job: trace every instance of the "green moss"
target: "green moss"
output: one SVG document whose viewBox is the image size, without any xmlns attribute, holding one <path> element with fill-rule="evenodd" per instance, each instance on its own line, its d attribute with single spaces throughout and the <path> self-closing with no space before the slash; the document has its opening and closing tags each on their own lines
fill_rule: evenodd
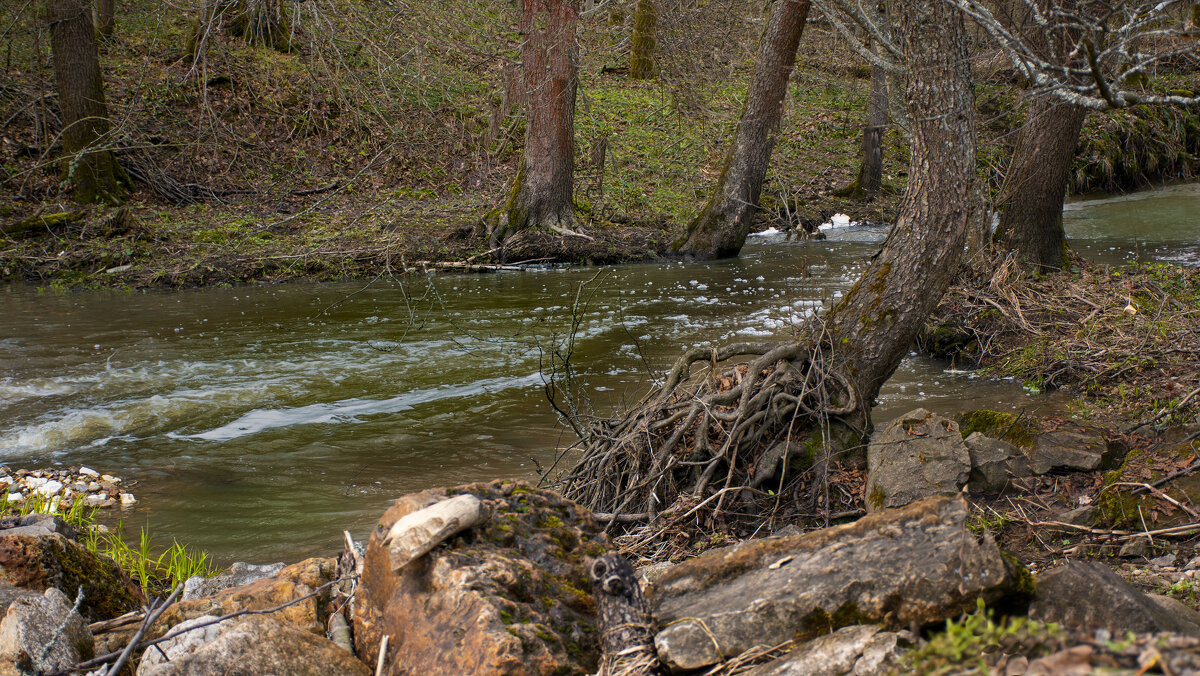
<svg viewBox="0 0 1200 676">
<path fill-rule="evenodd" d="M 986 409 L 978 409 L 957 415 L 955 420 L 959 423 L 961 435 L 965 438 L 978 431 L 987 436 L 1003 440 L 1022 448 L 1032 448 L 1036 435 L 1036 430 L 1028 420 L 1014 414 Z"/>
<path fill-rule="evenodd" d="M 873 618 L 860 611 L 855 602 L 847 602 L 838 608 L 832 613 L 820 608 L 814 609 L 801 620 L 800 627 L 793 638 L 797 643 L 801 643 L 814 637 L 830 633 L 842 627 L 859 624 L 870 624 L 878 622 L 878 618 Z"/>
</svg>

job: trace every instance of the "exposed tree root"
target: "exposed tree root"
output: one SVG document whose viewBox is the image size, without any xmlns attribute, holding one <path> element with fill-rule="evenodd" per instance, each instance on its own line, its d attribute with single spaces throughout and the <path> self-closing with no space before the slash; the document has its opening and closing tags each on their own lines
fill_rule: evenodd
<svg viewBox="0 0 1200 676">
<path fill-rule="evenodd" d="M 860 411 L 860 401 L 849 381 L 830 365 L 828 346 L 820 340 L 773 343 L 738 343 L 717 347 L 696 347 L 684 353 L 667 375 L 664 383 L 622 418 L 601 420 L 588 426 L 580 443 L 582 458 L 561 483 L 563 494 L 593 509 L 612 524 L 658 524 L 718 518 L 737 512 L 748 501 L 763 500 L 776 505 L 788 479 L 802 479 L 786 476 L 790 455 L 806 450 L 799 438 L 819 440 L 812 470 L 819 480 L 807 482 L 810 508 L 829 517 L 829 496 L 824 478 L 831 465 L 829 433 L 830 420 L 847 418 Z M 696 365 L 710 367 L 707 376 L 697 380 L 692 377 Z M 751 360 L 718 370 L 728 360 L 747 357 Z M 766 486 L 762 479 L 778 477 Z"/>
</svg>

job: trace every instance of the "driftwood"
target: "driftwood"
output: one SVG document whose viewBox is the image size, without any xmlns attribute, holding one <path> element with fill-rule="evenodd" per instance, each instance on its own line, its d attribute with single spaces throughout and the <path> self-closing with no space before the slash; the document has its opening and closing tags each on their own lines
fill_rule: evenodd
<svg viewBox="0 0 1200 676">
<path fill-rule="evenodd" d="M 490 511 L 475 495 L 463 494 L 437 503 L 404 516 L 395 523 L 382 542 L 392 555 L 393 564 L 397 570 L 430 551 L 439 544 L 457 533 L 484 523 L 490 518 Z"/>
<path fill-rule="evenodd" d="M 609 553 L 595 559 L 589 569 L 593 593 L 596 599 L 601 630 L 602 658 L 597 676 L 641 676 L 656 673 L 654 668 L 657 663 L 653 641 L 653 632 L 647 604 L 642 594 L 636 570 L 618 553 Z"/>
</svg>

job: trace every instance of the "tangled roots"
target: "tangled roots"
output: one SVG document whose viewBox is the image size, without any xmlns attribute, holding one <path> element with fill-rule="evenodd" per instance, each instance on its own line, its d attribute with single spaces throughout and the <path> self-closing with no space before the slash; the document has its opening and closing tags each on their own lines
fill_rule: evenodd
<svg viewBox="0 0 1200 676">
<path fill-rule="evenodd" d="M 592 423 L 581 442 L 582 458 L 560 485 L 564 495 L 594 510 L 598 517 L 611 523 L 640 524 L 660 516 L 678 518 L 681 508 L 690 516 L 703 509 L 714 515 L 735 493 L 767 494 L 756 489 L 781 465 L 786 468 L 792 441 L 816 428 L 827 431 L 830 419 L 848 417 L 864 409 L 851 383 L 833 368 L 819 342 L 788 342 L 780 343 L 738 343 L 716 348 L 692 348 L 675 363 L 662 386 L 649 394 L 625 417 Z M 829 447 L 826 442 L 815 466 L 822 472 L 829 470 Z M 692 371 L 697 364 L 711 365 L 707 377 L 693 380 Z M 752 359 L 718 372 L 720 363 L 747 356 Z"/>
</svg>

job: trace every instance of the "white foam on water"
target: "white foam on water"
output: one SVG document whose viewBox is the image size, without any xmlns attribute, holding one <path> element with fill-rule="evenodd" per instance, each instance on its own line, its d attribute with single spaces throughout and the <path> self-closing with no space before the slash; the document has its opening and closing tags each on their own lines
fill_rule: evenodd
<svg viewBox="0 0 1200 676">
<path fill-rule="evenodd" d="M 322 423 L 360 423 L 364 416 L 396 413 L 409 410 L 420 404 L 447 399 L 468 397 L 541 384 L 541 374 L 534 373 L 526 376 L 514 378 L 500 377 L 459 385 L 415 390 L 387 399 L 378 400 L 354 398 L 335 402 L 280 409 L 256 409 L 225 425 L 202 433 L 190 435 L 192 439 L 212 441 L 226 441 L 259 433 L 270 429 Z"/>
</svg>

